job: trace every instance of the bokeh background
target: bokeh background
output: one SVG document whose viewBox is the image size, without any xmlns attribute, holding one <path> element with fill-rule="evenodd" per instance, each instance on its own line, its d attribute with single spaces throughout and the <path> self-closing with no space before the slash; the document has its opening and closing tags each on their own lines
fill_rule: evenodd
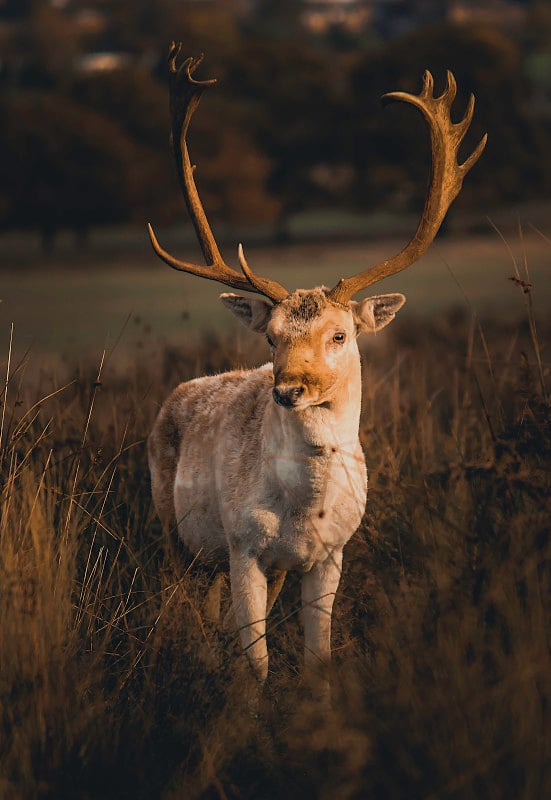
<svg viewBox="0 0 551 800">
<path fill-rule="evenodd" d="M 551 3 L 506 0 L 233 0 L 0 0 L 0 643 L 0 799 L 175 800 L 365 800 L 540 800 L 551 797 L 551 421 L 550 413 L 551 253 Z M 145 226 L 151 220 L 163 245 L 183 259 L 201 259 L 179 190 L 168 141 L 167 52 L 171 39 L 181 39 L 190 54 L 206 53 L 200 77 L 219 79 L 194 116 L 190 146 L 204 203 L 226 260 L 236 264 L 236 244 L 242 240 L 252 267 L 291 288 L 335 281 L 398 252 L 415 229 L 429 172 L 428 136 L 418 110 L 397 103 L 382 109 L 379 96 L 393 90 L 420 91 L 423 70 L 431 69 L 441 90 L 447 67 L 455 72 L 460 90 L 453 112 L 459 120 L 471 91 L 478 100 L 464 155 L 488 132 L 488 145 L 427 255 L 408 270 L 380 283 L 375 292 L 403 291 L 408 301 L 396 320 L 376 336 L 359 338 L 364 371 L 360 435 L 370 473 L 365 519 L 347 547 L 333 617 L 333 714 L 319 710 L 301 680 L 300 576 L 291 574 L 268 620 L 270 674 L 257 717 L 246 705 L 247 673 L 235 635 L 213 622 L 204 602 L 213 574 L 191 562 L 172 531 L 162 531 L 151 501 L 145 442 L 162 402 L 178 381 L 267 360 L 267 342 L 238 326 L 216 299 L 222 286 L 171 270 L 153 255 Z M 231 608 L 228 586 L 222 593 L 223 615 Z"/>
<path fill-rule="evenodd" d="M 227 260 L 234 260 L 236 243 L 243 241 L 254 269 L 273 275 L 290 287 L 329 283 L 399 249 L 415 228 L 426 185 L 429 160 L 428 137 L 421 114 L 399 103 L 382 110 L 380 95 L 396 88 L 418 93 L 424 68 L 430 68 L 443 89 L 446 68 L 455 72 L 459 87 L 455 110 L 459 120 L 471 91 L 478 98 L 473 126 L 463 146 L 465 154 L 488 131 L 487 151 L 468 177 L 435 248 L 418 267 L 380 287 L 408 293 L 407 313 L 433 313 L 464 302 L 482 313 L 515 315 L 521 311 L 518 291 L 509 281 L 512 257 L 530 263 L 535 302 L 544 314 L 551 300 L 548 247 L 551 175 L 551 6 L 542 0 L 233 0 L 1 0 L 0 5 L 0 204 L 1 324 L 4 350 L 12 321 L 14 348 L 43 356 L 119 345 L 137 347 L 231 324 L 216 302 L 215 286 L 174 273 L 153 258 L 145 231 L 145 221 L 153 221 L 163 243 L 183 258 L 201 259 L 179 190 L 168 142 L 167 50 L 171 39 L 183 40 L 186 53 L 207 55 L 199 77 L 218 77 L 219 85 L 207 93 L 193 122 L 189 143 L 203 201 Z"/>
</svg>

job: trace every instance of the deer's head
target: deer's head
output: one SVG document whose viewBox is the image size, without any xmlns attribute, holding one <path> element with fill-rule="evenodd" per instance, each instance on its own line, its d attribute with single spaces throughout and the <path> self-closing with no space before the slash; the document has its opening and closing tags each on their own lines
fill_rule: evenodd
<svg viewBox="0 0 551 800">
<path fill-rule="evenodd" d="M 472 94 L 464 118 L 455 124 L 450 120 L 451 107 L 456 95 L 456 83 L 452 74 L 448 72 L 446 89 L 440 97 L 434 97 L 432 75 L 425 71 L 423 89 L 419 95 L 395 92 L 385 95 L 384 100 L 400 100 L 416 106 L 423 114 L 429 126 L 432 150 L 431 178 L 420 222 L 410 242 L 395 256 L 348 278 L 341 278 L 333 288 L 319 287 L 290 293 L 277 281 L 257 275 L 248 266 L 241 244 L 238 252 L 242 273 L 238 272 L 223 261 L 198 194 L 186 141 L 190 121 L 204 91 L 217 81 L 196 81 L 192 76 L 202 59 L 188 58 L 178 65 L 182 43 L 172 43 L 169 54 L 170 98 L 173 149 L 182 190 L 207 266 L 177 260 L 161 247 L 150 224 L 149 233 L 155 253 L 173 268 L 225 284 L 262 297 L 245 297 L 234 294 L 222 294 L 221 300 L 252 330 L 265 334 L 274 357 L 274 399 L 281 406 L 298 408 L 328 402 L 339 387 L 339 376 L 346 375 L 352 359 L 357 359 L 356 337 L 362 332 L 375 332 L 388 324 L 406 300 L 402 294 L 377 295 L 358 301 L 353 300 L 354 295 L 385 278 L 408 267 L 423 255 L 435 237 L 449 207 L 460 191 L 464 177 L 484 151 L 486 135 L 463 164 L 457 164 L 457 152 L 472 120 L 475 100 Z"/>
<path fill-rule="evenodd" d="M 405 301 L 404 295 L 395 294 L 370 297 L 360 302 L 350 301 L 345 307 L 332 303 L 324 286 L 308 290 L 297 290 L 274 305 L 262 299 L 231 294 L 221 294 L 221 301 L 249 328 L 265 335 L 273 357 L 274 371 L 274 398 L 278 405 L 288 408 L 299 408 L 331 402 L 336 394 L 347 390 L 342 386 L 355 374 L 359 362 L 356 338 L 360 332 L 375 332 L 388 324 Z"/>
</svg>

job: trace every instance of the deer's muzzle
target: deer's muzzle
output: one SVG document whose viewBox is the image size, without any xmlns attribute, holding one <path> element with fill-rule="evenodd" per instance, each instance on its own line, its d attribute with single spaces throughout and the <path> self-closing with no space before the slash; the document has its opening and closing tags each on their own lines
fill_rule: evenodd
<svg viewBox="0 0 551 800">
<path fill-rule="evenodd" d="M 273 388 L 273 396 L 276 403 L 283 407 L 290 408 L 297 405 L 304 394 L 306 388 L 301 384 L 282 384 Z"/>
</svg>

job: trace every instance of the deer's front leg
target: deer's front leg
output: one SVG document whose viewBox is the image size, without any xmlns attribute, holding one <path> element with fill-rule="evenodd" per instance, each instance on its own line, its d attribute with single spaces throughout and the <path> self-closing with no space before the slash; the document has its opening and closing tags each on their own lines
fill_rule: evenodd
<svg viewBox="0 0 551 800">
<path fill-rule="evenodd" d="M 248 658 L 254 673 L 259 681 L 263 682 L 267 679 L 268 667 L 268 656 L 265 632 L 266 630 L 267 581 L 264 573 L 258 563 L 257 559 L 246 553 L 232 551 L 230 555 L 230 573 L 232 602 L 237 626 L 240 636 L 242 647 Z"/>
<path fill-rule="evenodd" d="M 302 615 L 305 639 L 305 669 L 307 680 L 311 685 L 317 699 L 328 704 L 330 700 L 329 669 L 331 658 L 331 618 L 334 599 L 341 575 L 342 551 L 333 551 L 326 561 L 315 563 L 311 570 L 302 577 Z"/>
</svg>

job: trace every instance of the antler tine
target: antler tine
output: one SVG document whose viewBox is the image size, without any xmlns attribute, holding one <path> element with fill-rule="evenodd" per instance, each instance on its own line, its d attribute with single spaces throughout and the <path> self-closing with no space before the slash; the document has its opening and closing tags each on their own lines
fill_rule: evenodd
<svg viewBox="0 0 551 800">
<path fill-rule="evenodd" d="M 424 254 L 434 239 L 450 206 L 459 193 L 465 176 L 483 152 L 487 139 L 486 133 L 471 155 L 460 165 L 457 161 L 458 149 L 471 123 L 474 111 L 474 96 L 471 96 L 463 119 L 457 123 L 451 122 L 450 111 L 458 89 L 452 72 L 447 71 L 447 86 L 441 96 L 434 97 L 434 78 L 428 70 L 424 74 L 422 91 L 417 95 L 396 91 L 383 96 L 383 102 L 398 100 L 415 106 L 422 112 L 429 126 L 431 139 L 432 161 L 430 182 L 420 222 L 414 235 L 402 251 L 395 256 L 349 278 L 341 279 L 328 294 L 330 300 L 345 305 L 353 295 L 373 284 L 410 266 Z"/>
<path fill-rule="evenodd" d="M 442 94 L 439 99 L 446 102 L 449 110 L 452 105 L 457 93 L 457 84 L 455 78 L 453 74 L 450 70 L 446 70 L 447 84 L 446 88 Z"/>
<path fill-rule="evenodd" d="M 203 60 L 203 56 L 186 58 L 179 66 L 178 62 L 182 49 L 182 42 L 172 42 L 168 54 L 170 89 L 171 136 L 179 181 L 194 228 L 207 266 L 179 260 L 161 247 L 149 222 L 148 231 L 154 252 L 172 268 L 223 283 L 234 288 L 262 294 L 276 303 L 289 294 L 281 284 L 266 278 L 258 279 L 250 269 L 242 275 L 224 262 L 207 219 L 196 185 L 194 175 L 195 167 L 191 164 L 186 139 L 192 116 L 205 90 L 216 83 L 216 79 L 198 81 L 192 76 Z"/>
<path fill-rule="evenodd" d="M 283 286 L 274 280 L 255 275 L 250 268 L 246 260 L 242 244 L 238 245 L 238 258 L 243 272 L 249 282 L 259 294 L 270 297 L 275 303 L 279 302 L 287 297 L 289 293 Z"/>
</svg>

